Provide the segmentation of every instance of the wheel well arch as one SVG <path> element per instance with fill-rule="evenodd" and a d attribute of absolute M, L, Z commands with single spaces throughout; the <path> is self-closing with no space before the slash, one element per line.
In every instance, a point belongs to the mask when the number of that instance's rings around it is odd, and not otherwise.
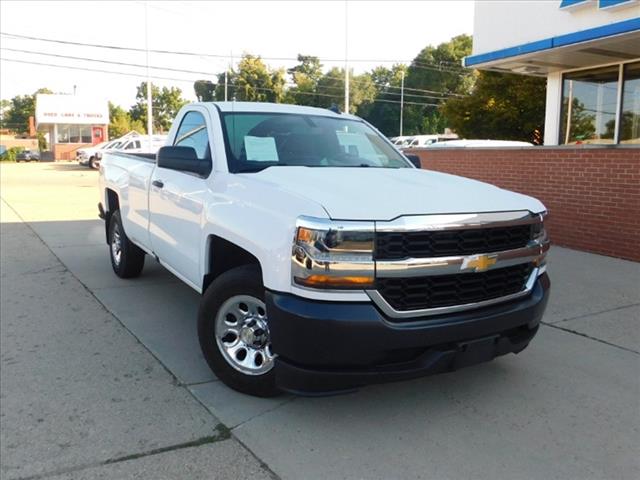
<path fill-rule="evenodd" d="M 107 188 L 105 191 L 105 198 L 106 202 L 105 209 L 105 234 L 106 242 L 109 243 L 109 227 L 111 216 L 115 211 L 119 210 L 119 199 L 118 195 L 114 190 Z"/>
<path fill-rule="evenodd" d="M 207 270 L 203 278 L 202 287 L 202 293 L 206 290 L 213 280 L 222 274 L 234 268 L 245 265 L 257 265 L 260 270 L 260 276 L 262 280 L 262 268 L 260 262 L 257 257 L 250 252 L 234 243 L 216 235 L 210 235 L 207 242 L 207 251 L 206 260 Z"/>

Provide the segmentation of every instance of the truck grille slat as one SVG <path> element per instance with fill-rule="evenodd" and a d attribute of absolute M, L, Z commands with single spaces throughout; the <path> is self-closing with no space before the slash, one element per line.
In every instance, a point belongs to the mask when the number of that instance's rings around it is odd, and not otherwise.
<path fill-rule="evenodd" d="M 531 224 L 512 226 L 458 230 L 437 231 L 401 232 L 376 232 L 375 255 L 376 260 L 396 260 L 410 258 L 423 258 L 495 252 L 525 247 L 531 238 Z"/>
<path fill-rule="evenodd" d="M 528 263 L 477 273 L 464 273 L 447 275 L 407 278 L 377 278 L 376 287 L 378 291 L 393 308 L 399 311 L 417 310 L 467 304 L 506 296 L 522 291 L 525 287 L 533 268 L 532 264 Z"/>

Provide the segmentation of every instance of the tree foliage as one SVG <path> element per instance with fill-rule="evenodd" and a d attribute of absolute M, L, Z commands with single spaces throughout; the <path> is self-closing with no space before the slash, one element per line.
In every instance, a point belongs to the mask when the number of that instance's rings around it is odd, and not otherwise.
<path fill-rule="evenodd" d="M 27 133 L 29 130 L 29 116 L 35 116 L 35 100 L 37 94 L 50 94 L 54 92 L 46 88 L 41 88 L 31 95 L 19 95 L 14 97 L 10 100 L 4 100 L 2 105 L 3 109 L 2 116 L 2 128 L 7 128 L 18 133 Z"/>
<path fill-rule="evenodd" d="M 170 128 L 174 118 L 179 110 L 188 102 L 182 97 L 182 89 L 175 87 L 159 87 L 152 84 L 152 99 L 153 103 L 152 107 L 154 132 L 167 132 Z M 147 82 L 142 82 L 137 88 L 136 102 L 131 108 L 129 112 L 132 120 L 141 122 L 143 125 L 147 125 Z"/>
<path fill-rule="evenodd" d="M 405 81 L 405 102 L 432 104 L 430 105 L 419 105 L 407 104 L 405 109 L 404 126 L 404 134 L 429 134 L 440 133 L 447 126 L 448 120 L 438 106 L 443 95 L 454 94 L 465 95 L 469 93 L 475 81 L 473 71 L 461 68 L 461 62 L 464 57 L 471 54 L 472 38 L 468 35 L 460 35 L 435 47 L 427 46 L 417 55 L 408 69 Z"/>
<path fill-rule="evenodd" d="M 518 140 L 531 142 L 541 137 L 544 125 L 546 80 L 542 78 L 482 71 L 478 73 L 478 77 L 472 93 L 466 97 L 449 99 L 444 105 L 441 110 L 448 120 L 451 127 L 462 137 L 468 138 L 491 139 Z"/>
<path fill-rule="evenodd" d="M 146 133 L 146 126 L 139 120 L 133 120 L 128 112 L 121 107 L 110 102 L 109 103 L 109 109 L 110 123 L 108 128 L 109 138 L 114 139 L 122 136 L 131 131 L 135 131 L 139 133 Z"/>
<path fill-rule="evenodd" d="M 299 63 L 286 72 L 291 75 L 294 86 L 289 88 L 285 96 L 285 102 L 299 105 L 318 106 L 318 83 L 323 76 L 322 65 L 318 57 L 299 54 L 297 58 Z"/>
<path fill-rule="evenodd" d="M 215 94 L 216 84 L 209 80 L 197 80 L 194 84 L 194 89 L 196 97 L 200 102 L 209 102 L 215 100 Z"/>

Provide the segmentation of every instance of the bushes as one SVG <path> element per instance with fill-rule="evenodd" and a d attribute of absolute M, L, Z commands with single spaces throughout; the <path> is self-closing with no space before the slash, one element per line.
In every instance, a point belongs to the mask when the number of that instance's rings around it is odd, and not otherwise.
<path fill-rule="evenodd" d="M 0 155 L 0 161 L 16 161 L 17 154 L 25 150 L 23 147 L 11 147 Z"/>

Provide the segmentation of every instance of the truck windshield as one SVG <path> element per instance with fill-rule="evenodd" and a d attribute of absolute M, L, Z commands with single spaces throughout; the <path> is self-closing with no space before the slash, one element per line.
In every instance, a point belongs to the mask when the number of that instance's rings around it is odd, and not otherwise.
<path fill-rule="evenodd" d="M 233 173 L 256 172 L 272 166 L 346 167 L 412 168 L 408 162 L 374 130 L 363 122 L 355 120 L 310 115 L 274 113 L 234 112 L 223 114 L 225 143 L 229 165 L 229 171 Z"/>

